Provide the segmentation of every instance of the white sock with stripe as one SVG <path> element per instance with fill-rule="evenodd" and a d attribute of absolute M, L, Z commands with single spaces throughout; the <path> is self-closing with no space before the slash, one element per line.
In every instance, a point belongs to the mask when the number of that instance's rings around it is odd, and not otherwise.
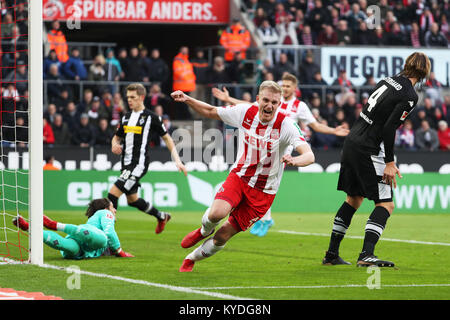
<path fill-rule="evenodd" d="M 210 235 L 219 223 L 215 223 L 210 221 L 208 217 L 210 210 L 210 208 L 208 208 L 205 212 L 202 218 L 202 222 L 201 233 L 205 237 Z"/>
<path fill-rule="evenodd" d="M 197 261 L 202 260 L 213 255 L 224 248 L 225 246 L 226 245 L 221 246 L 217 246 L 215 245 L 212 237 L 208 239 L 200 246 L 201 247 L 196 248 L 193 252 L 188 255 L 187 255 L 185 259 L 188 259 L 193 261 Z"/>

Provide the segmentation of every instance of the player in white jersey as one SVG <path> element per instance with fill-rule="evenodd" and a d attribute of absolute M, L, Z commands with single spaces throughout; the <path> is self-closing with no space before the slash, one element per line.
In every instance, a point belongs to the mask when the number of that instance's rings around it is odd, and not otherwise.
<path fill-rule="evenodd" d="M 282 78 L 282 97 L 279 111 L 292 119 L 296 122 L 300 122 L 307 125 L 316 132 L 331 134 L 338 136 L 346 136 L 350 131 L 342 126 L 340 126 L 333 128 L 318 122 L 313 115 L 306 103 L 297 99 L 295 93 L 298 83 L 297 79 L 293 74 L 285 73 Z M 262 236 L 266 235 L 269 229 L 274 223 L 271 214 L 271 209 L 269 209 L 264 217 L 254 224 L 254 225 L 250 231 L 251 234 Z M 212 93 L 218 99 L 231 104 L 245 103 L 243 101 L 229 96 L 228 92 L 225 87 L 222 91 L 216 88 L 213 88 Z M 291 154 L 293 148 L 291 145 L 286 151 L 287 154 Z"/>
<path fill-rule="evenodd" d="M 179 272 L 191 272 L 195 262 L 201 260 L 214 254 L 223 248 L 228 240 L 239 232 L 244 231 L 250 227 L 264 215 L 270 207 L 278 189 L 285 164 L 299 167 L 308 165 L 314 162 L 314 155 L 297 124 L 278 110 L 280 104 L 282 88 L 273 81 L 265 81 L 261 84 L 257 97 L 258 105 L 246 103 L 222 108 L 214 107 L 208 104 L 192 98 L 180 91 L 172 92 L 171 97 L 178 102 L 183 102 L 201 115 L 212 119 L 221 120 L 228 125 L 239 128 L 240 140 L 237 159 L 226 180 L 218 191 L 212 204 L 206 211 L 202 219 L 202 226 L 186 235 L 180 244 L 185 249 L 193 246 L 201 240 L 213 234 L 220 221 L 229 215 L 229 219 L 223 223 L 216 233 L 186 257 Z M 300 155 L 295 158 L 284 152 L 291 144 Z"/>

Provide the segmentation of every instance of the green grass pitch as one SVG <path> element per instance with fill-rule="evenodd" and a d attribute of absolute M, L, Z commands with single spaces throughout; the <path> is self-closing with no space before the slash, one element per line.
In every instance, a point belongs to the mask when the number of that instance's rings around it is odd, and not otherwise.
<path fill-rule="evenodd" d="M 450 253 L 450 215 L 417 215 L 395 214 L 390 218 L 382 239 L 415 240 L 421 243 L 382 240 L 378 243 L 376 254 L 381 258 L 394 261 L 397 268 L 379 269 L 380 273 L 368 273 L 366 268 L 356 268 L 355 261 L 362 246 L 362 239 L 356 238 L 364 235 L 364 226 L 369 214 L 356 214 L 341 246 L 341 257 L 352 262 L 352 266 L 322 266 L 321 261 L 328 244 L 334 213 L 273 213 L 275 224 L 265 237 L 257 237 L 247 232 L 239 234 L 232 239 L 221 252 L 212 257 L 196 263 L 193 273 L 180 273 L 178 270 L 184 257 L 194 249 L 181 249 L 180 242 L 184 235 L 199 226 L 203 212 L 174 212 L 164 232 L 158 235 L 154 233 L 156 219 L 136 211 L 119 211 L 116 227 L 124 250 L 134 254 L 136 258 L 124 259 L 109 257 L 80 261 L 63 260 L 58 252 L 48 247 L 44 249 L 45 263 L 51 266 L 61 267 L 78 266 L 83 272 L 79 279 L 79 289 L 69 286 L 72 274 L 63 269 L 45 268 L 29 265 L 0 264 L 0 287 L 28 291 L 35 291 L 68 299 L 98 299 L 203 300 L 244 298 L 269 300 L 362 299 L 439 299 L 448 300 L 450 296 L 450 275 L 449 271 Z M 81 224 L 86 220 L 82 212 L 45 212 L 48 216 L 65 223 Z M 379 289 L 367 288 L 368 279 L 371 285 L 381 284 Z M 379 282 L 373 280 L 376 275 Z"/>

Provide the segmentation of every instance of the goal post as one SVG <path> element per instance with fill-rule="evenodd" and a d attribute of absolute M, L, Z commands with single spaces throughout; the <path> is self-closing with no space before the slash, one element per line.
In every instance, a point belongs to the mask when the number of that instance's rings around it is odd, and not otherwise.
<path fill-rule="evenodd" d="M 29 95 L 28 99 L 29 113 L 29 204 L 30 235 L 29 240 L 29 262 L 38 265 L 43 264 L 43 160 L 43 54 L 43 25 L 42 12 L 43 0 L 28 0 L 28 77 Z"/>

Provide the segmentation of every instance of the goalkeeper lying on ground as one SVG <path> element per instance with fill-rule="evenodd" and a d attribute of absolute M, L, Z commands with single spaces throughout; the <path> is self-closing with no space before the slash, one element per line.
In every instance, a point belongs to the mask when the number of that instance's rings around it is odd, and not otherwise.
<path fill-rule="evenodd" d="M 57 231 L 61 231 L 69 235 L 64 238 L 55 232 L 46 230 L 43 232 L 44 243 L 54 249 L 59 250 L 65 259 L 77 259 L 94 258 L 106 255 L 115 255 L 118 257 L 132 257 L 134 256 L 123 251 L 120 246 L 120 242 L 114 227 L 116 210 L 109 199 L 103 198 L 92 200 L 89 204 L 86 213 L 88 220 L 86 224 L 77 225 L 60 223 L 52 220 L 44 216 L 43 223 L 46 228 Z M 13 220 L 14 225 L 19 226 L 23 231 L 28 231 L 29 225 L 27 221 L 19 216 Z"/>

